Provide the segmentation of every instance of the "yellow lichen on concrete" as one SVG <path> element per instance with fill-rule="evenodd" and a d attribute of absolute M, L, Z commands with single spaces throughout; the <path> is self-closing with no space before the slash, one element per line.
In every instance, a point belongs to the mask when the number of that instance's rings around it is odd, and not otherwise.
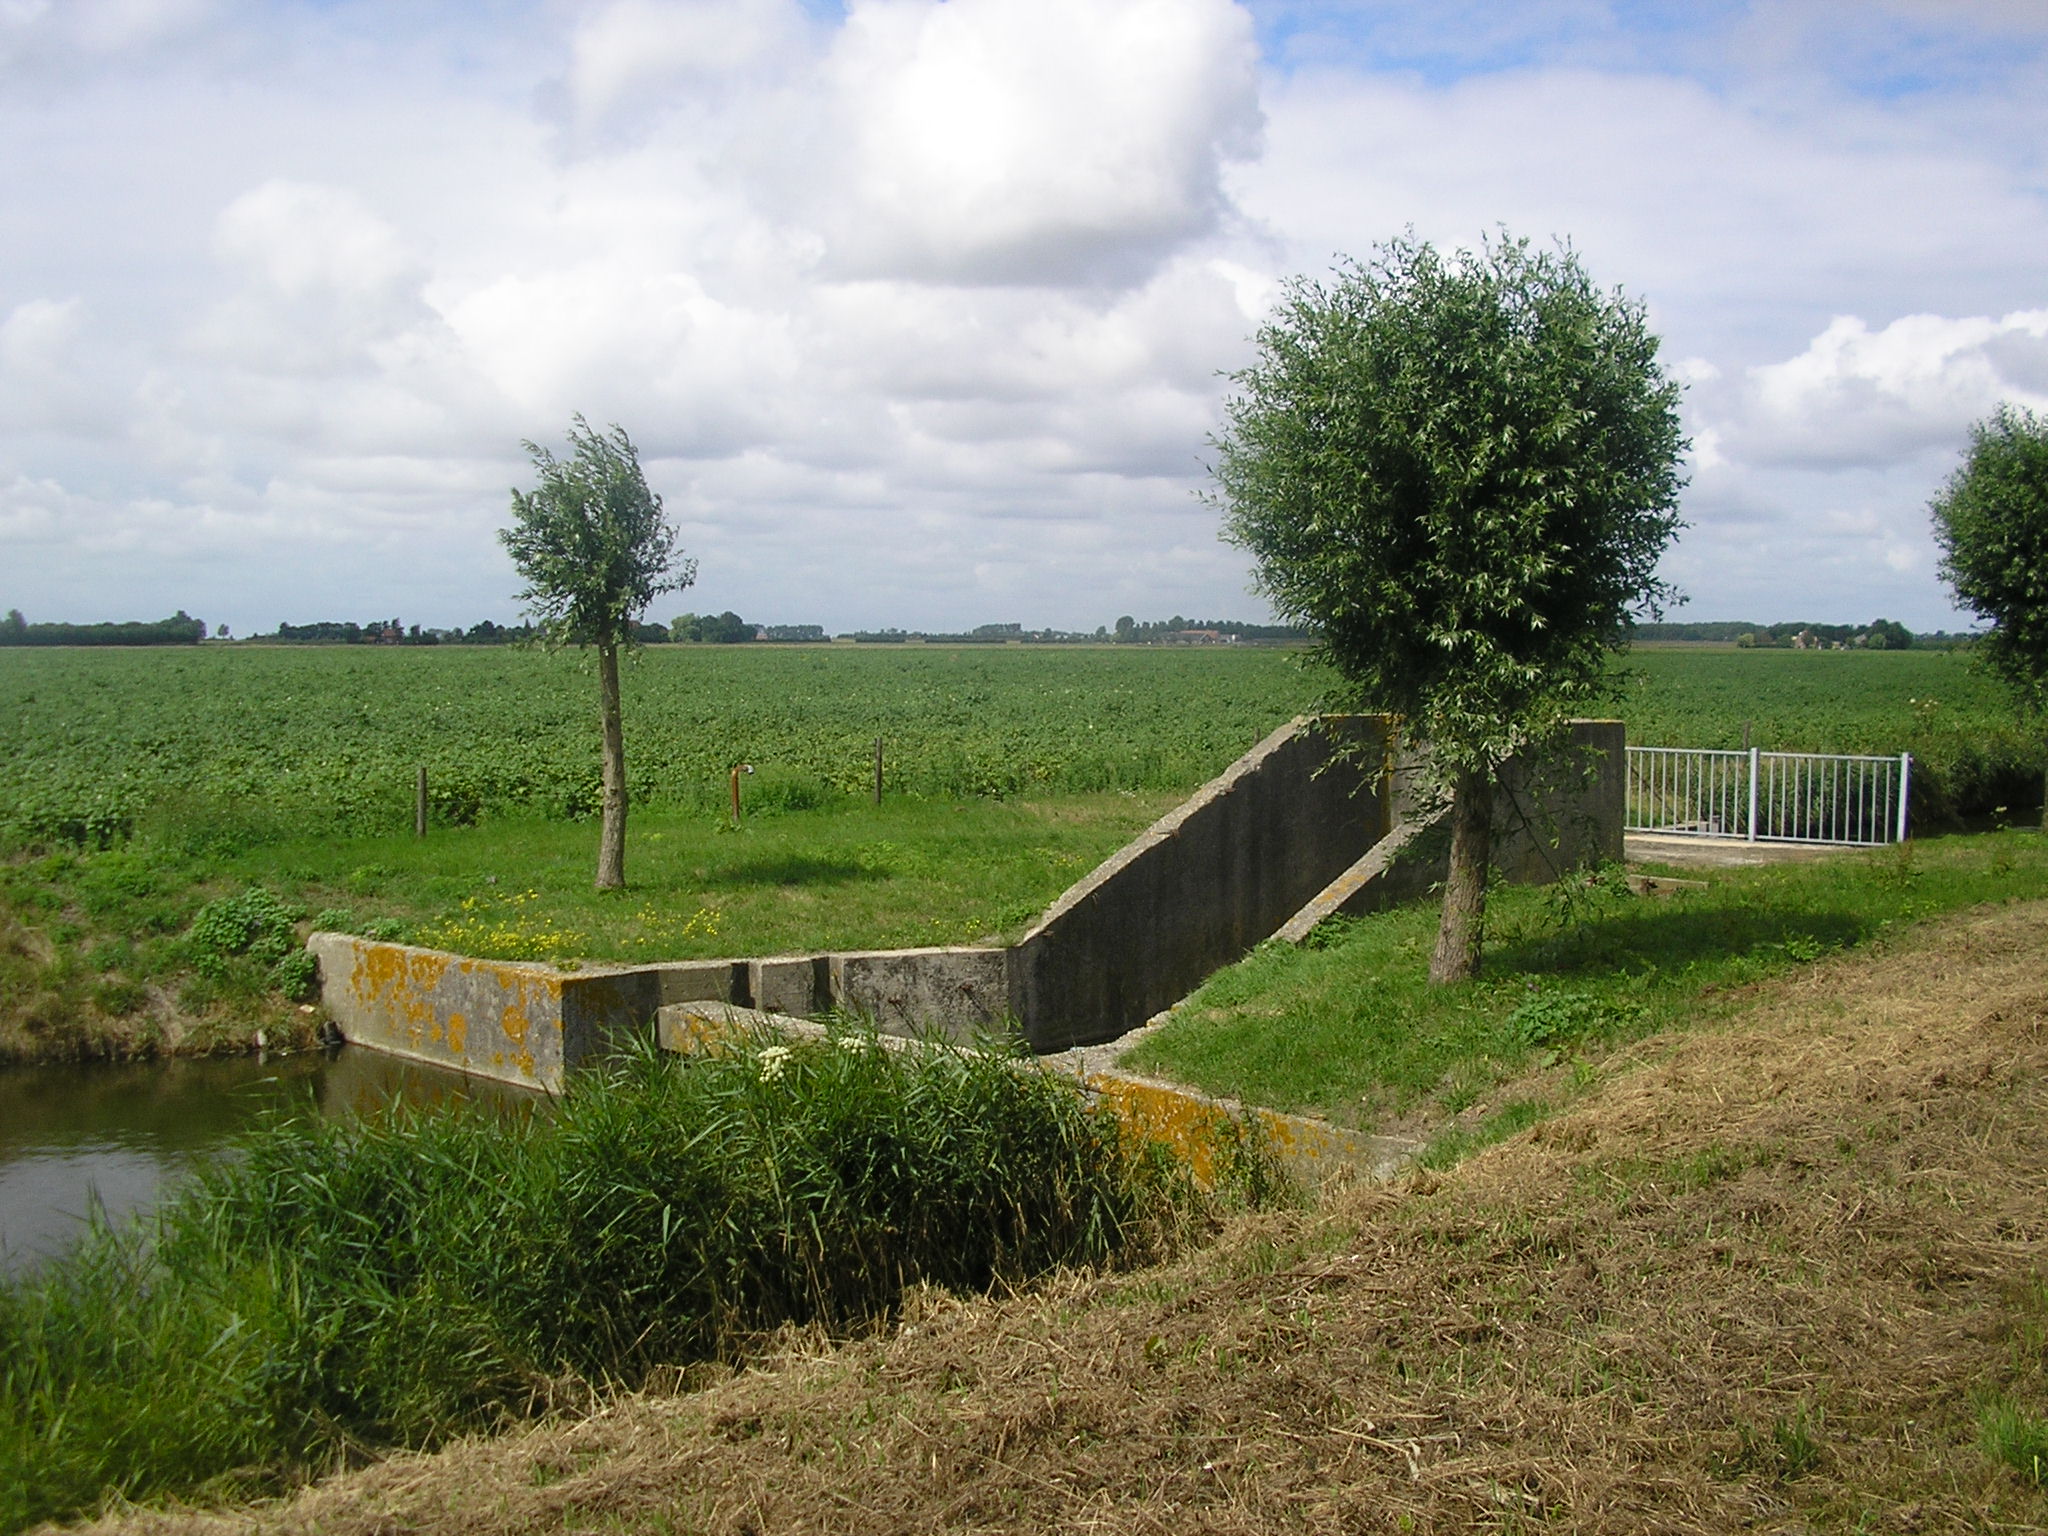
<path fill-rule="evenodd" d="M 759 1027 L 764 1015 L 717 1002 L 665 1007 L 657 1015 L 658 1042 L 663 1050 L 684 1054 L 715 1051 L 726 1048 Z"/>
<path fill-rule="evenodd" d="M 1164 1144 L 1189 1163 L 1199 1183 L 1214 1185 L 1222 1152 L 1239 1141 L 1241 1127 L 1248 1127 L 1264 1150 L 1292 1174 L 1314 1182 L 1340 1171 L 1384 1177 L 1413 1154 L 1413 1146 L 1403 1141 L 1370 1137 L 1316 1120 L 1262 1108 L 1221 1104 L 1190 1089 L 1108 1073 L 1092 1073 L 1083 1078 L 1101 1105 L 1141 1136 Z"/>
<path fill-rule="evenodd" d="M 562 1065 L 563 976 L 543 968 L 483 960 L 352 937 L 321 935 L 323 971 L 340 994 L 330 1006 L 347 1036 L 358 1043 L 538 1087 L 555 1088 Z"/>
<path fill-rule="evenodd" d="M 1097 1103 L 1118 1117 L 1130 1129 L 1149 1140 L 1162 1143 L 1190 1165 L 1198 1182 L 1208 1186 L 1216 1179 L 1218 1140 L 1230 1130 L 1231 1116 L 1223 1107 L 1167 1086 L 1106 1074 L 1092 1074 L 1083 1081 L 1097 1094 Z"/>

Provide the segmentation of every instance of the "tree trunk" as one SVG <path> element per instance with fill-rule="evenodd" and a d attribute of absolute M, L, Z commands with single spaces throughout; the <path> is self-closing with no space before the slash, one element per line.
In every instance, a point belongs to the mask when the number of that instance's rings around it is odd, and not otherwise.
<path fill-rule="evenodd" d="M 1452 838 L 1439 932 L 1430 967 L 1431 984 L 1442 984 L 1476 978 L 1480 966 L 1487 881 L 1489 875 L 1493 776 L 1490 770 L 1459 770 L 1453 789 Z"/>
<path fill-rule="evenodd" d="M 616 643 L 599 643 L 603 745 L 601 826 L 596 885 L 601 890 L 624 889 L 625 828 L 628 804 L 624 762 L 621 697 Z"/>

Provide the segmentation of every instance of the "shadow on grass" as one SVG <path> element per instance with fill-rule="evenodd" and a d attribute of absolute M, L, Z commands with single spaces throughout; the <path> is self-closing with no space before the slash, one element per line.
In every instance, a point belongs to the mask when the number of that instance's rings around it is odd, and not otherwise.
<path fill-rule="evenodd" d="M 1630 910 L 1590 919 L 1566 929 L 1537 934 L 1506 936 L 1488 950 L 1486 969 L 1491 974 L 1561 974 L 1651 969 L 1677 971 L 1692 965 L 1762 954 L 1804 960 L 1864 942 L 1878 926 L 1871 916 L 1847 910 L 1745 907 L 1708 908 L 1668 903 L 1651 910 Z"/>
<path fill-rule="evenodd" d="M 777 886 L 823 886 L 882 881 L 890 878 L 890 871 L 850 859 L 793 854 L 713 866 L 708 872 L 704 884 L 711 889 Z"/>

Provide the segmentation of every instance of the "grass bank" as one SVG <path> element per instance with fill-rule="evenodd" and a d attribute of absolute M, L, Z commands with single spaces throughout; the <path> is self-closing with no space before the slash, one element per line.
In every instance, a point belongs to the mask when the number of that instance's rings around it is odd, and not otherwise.
<path fill-rule="evenodd" d="M 1021 1295 L 974 1300 L 920 1291 L 893 1332 L 837 1349 L 795 1338 L 777 1360 L 689 1395 L 623 1398 L 602 1412 L 353 1470 L 280 1503 L 224 1510 L 119 1511 L 93 1530 L 128 1535 L 521 1536 L 538 1531 L 866 1536 L 933 1531 L 1466 1532 L 2020 1531 L 2048 1528 L 2048 1498 L 2032 1455 L 2048 1437 L 2048 1021 L 2042 987 L 2048 904 L 2013 902 L 1936 919 L 1752 982 L 1705 1028 L 1645 1037 L 1611 1059 L 1569 1112 L 1453 1169 L 1230 1223 L 1217 1243 L 1167 1266 L 1054 1280 Z"/>
<path fill-rule="evenodd" d="M 1430 988 L 1425 973 L 1439 913 L 1429 900 L 1331 927 L 1307 947 L 1270 944 L 1206 983 L 1124 1059 L 1131 1066 L 1262 1105 L 1322 1114 L 1345 1126 L 1438 1133 L 1437 1157 L 1449 1157 L 1533 1123 L 1573 1098 L 1607 1054 L 1647 1035 L 1721 1016 L 1759 985 L 1840 953 L 1889 941 L 1917 922 L 1971 906 L 2048 897 L 2048 836 L 2010 829 L 1761 868 L 1679 872 L 1706 882 L 1667 898 L 1635 897 L 1617 869 L 1548 888 L 1499 888 L 1489 898 L 1489 941 L 1481 980 L 1452 988 Z"/>
<path fill-rule="evenodd" d="M 593 890 L 594 833 L 590 824 L 502 818 L 429 835 L 248 837 L 197 812 L 144 827 L 131 842 L 105 849 L 20 850 L 0 864 L 0 1062 L 245 1048 L 259 1029 L 275 1048 L 311 1029 L 298 1007 L 308 976 L 286 954 L 314 924 L 503 959 L 629 961 L 993 941 L 1013 936 L 1062 891 L 1165 809 L 1172 797 L 1128 791 L 1044 800 L 894 800 L 878 806 L 754 812 L 735 830 L 725 817 L 670 808 L 636 811 L 630 826 L 626 893 Z"/>
<path fill-rule="evenodd" d="M 768 1332 L 793 1323 L 846 1334 L 888 1319 L 907 1287 L 976 1291 L 1057 1269 L 1157 1257 L 1203 1212 L 1184 1170 L 1087 1107 L 1074 1083 L 1002 1059 L 935 1046 L 902 1053 L 850 1032 L 822 1044 L 750 1044 L 687 1061 L 650 1055 L 580 1079 L 555 1109 L 413 1113 L 347 1123 L 297 1119 L 252 1134 L 143 1232 L 96 1232 L 69 1258 L 0 1289 L 0 1532 L 91 1508 L 102 1498 L 270 1490 L 376 1450 L 423 1446 L 708 1363 L 740 1360 Z"/>

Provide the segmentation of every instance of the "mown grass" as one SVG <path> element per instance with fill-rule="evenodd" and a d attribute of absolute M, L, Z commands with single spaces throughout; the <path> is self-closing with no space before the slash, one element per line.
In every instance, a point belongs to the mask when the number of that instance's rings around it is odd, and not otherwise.
<path fill-rule="evenodd" d="M 1173 796 L 1130 792 L 1033 801 L 911 802 L 750 815 L 736 827 L 724 816 L 648 811 L 633 819 L 624 894 L 594 891 L 591 830 L 562 823 L 502 822 L 436 833 L 428 839 L 387 838 L 337 845 L 315 840 L 287 845 L 225 866 L 228 879 L 291 881 L 298 901 L 399 922 L 419 942 L 497 958 L 634 960 L 987 942 L 1015 936 L 1064 889 L 1170 806 Z"/>
<path fill-rule="evenodd" d="M 1451 1158 L 1541 1118 L 1550 1106 L 1530 1097 L 1494 1104 L 1499 1086 L 1545 1065 L 1557 1066 L 1563 1093 L 1608 1050 L 1652 1032 L 1713 1015 L 1754 983 L 1844 949 L 1879 941 L 1905 923 L 1967 906 L 2048 895 L 2048 838 L 2025 830 L 1932 840 L 1802 864 L 1712 871 L 1705 887 L 1666 898 L 1635 898 L 1616 870 L 1545 889 L 1504 887 L 1489 898 L 1489 947 L 1481 980 L 1452 988 L 1430 988 L 1425 977 L 1439 912 L 1430 900 L 1335 926 L 1307 948 L 1272 944 L 1210 980 L 1125 1059 L 1130 1065 L 1262 1105 L 1321 1113 L 1343 1124 L 1374 1128 L 1414 1117 L 1434 1124 L 1456 1119 L 1437 1155 Z"/>
<path fill-rule="evenodd" d="M 0 1288 L 0 1532 L 89 1509 L 105 1497 L 254 1491 L 289 1482 L 371 1447 L 432 1445 L 461 1430 L 500 1423 L 697 1362 L 734 1360 L 766 1331 L 793 1322 L 844 1333 L 887 1317 L 908 1286 L 979 1290 L 1059 1268 L 1145 1257 L 1166 1250 L 1201 1212 L 1185 1170 L 1086 1106 L 1076 1085 L 1003 1059 L 934 1045 L 901 1053 L 851 1031 L 825 1042 L 790 1046 L 755 1040 L 685 1061 L 645 1054 L 580 1080 L 554 1109 L 390 1114 L 362 1121 L 285 1120 L 251 1135 L 163 1211 L 151 1233 L 97 1231 L 68 1259 Z"/>

